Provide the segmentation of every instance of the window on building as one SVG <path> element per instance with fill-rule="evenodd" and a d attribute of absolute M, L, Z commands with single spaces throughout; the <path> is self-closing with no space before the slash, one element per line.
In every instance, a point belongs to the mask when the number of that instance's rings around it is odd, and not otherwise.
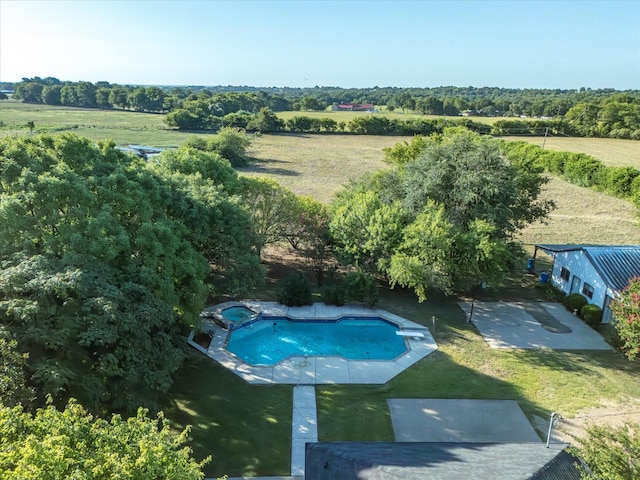
<path fill-rule="evenodd" d="M 560 275 L 563 280 L 567 282 L 569 281 L 570 276 L 570 272 L 567 268 L 563 267 L 562 267 Z"/>
<path fill-rule="evenodd" d="M 594 290 L 592 286 L 585 282 L 583 285 L 582 292 L 583 295 L 590 299 L 593 297 Z"/>

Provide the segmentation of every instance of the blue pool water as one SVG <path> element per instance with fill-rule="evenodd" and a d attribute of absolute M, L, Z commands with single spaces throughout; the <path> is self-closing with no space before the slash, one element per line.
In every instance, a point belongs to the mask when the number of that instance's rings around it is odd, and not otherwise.
<path fill-rule="evenodd" d="M 242 322 L 250 319 L 257 316 L 256 312 L 244 306 L 234 306 L 222 310 L 220 313 L 222 317 L 226 320 L 230 322 Z"/>
<path fill-rule="evenodd" d="M 339 356 L 352 360 L 391 360 L 405 352 L 407 348 L 402 337 L 395 334 L 398 327 L 379 318 L 344 317 L 336 321 L 324 320 L 312 320 L 296 321 L 281 317 L 266 317 L 231 332 L 226 349 L 250 364 L 255 365 L 274 365 L 291 356 Z"/>

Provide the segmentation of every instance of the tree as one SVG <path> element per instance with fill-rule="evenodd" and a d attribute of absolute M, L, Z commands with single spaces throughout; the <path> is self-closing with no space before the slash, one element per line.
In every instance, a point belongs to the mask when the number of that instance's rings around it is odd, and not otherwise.
<path fill-rule="evenodd" d="M 61 105 L 61 92 L 62 86 L 58 85 L 48 85 L 44 87 L 41 94 L 43 102 L 48 105 Z"/>
<path fill-rule="evenodd" d="M 264 106 L 249 122 L 247 125 L 247 130 L 252 130 L 262 133 L 279 131 L 284 127 L 284 122 L 275 115 L 272 110 Z"/>
<path fill-rule="evenodd" d="M 589 471 L 583 469 L 582 474 L 583 479 L 596 480 L 640 479 L 640 424 L 634 423 L 626 423 L 622 426 L 616 428 L 600 426 L 591 426 L 587 428 L 586 437 L 580 439 L 581 447 L 572 449 L 572 453 L 581 458 L 589 466 Z"/>
<path fill-rule="evenodd" d="M 240 296 L 246 295 L 254 287 L 264 282 L 264 267 L 260 265 L 260 258 L 254 251 L 253 235 L 254 231 L 250 215 L 241 202 L 239 196 L 241 184 L 237 173 L 230 165 L 229 161 L 215 153 L 199 150 L 185 146 L 179 149 L 167 150 L 147 161 L 150 168 L 162 175 L 171 185 L 173 190 L 184 194 L 176 196 L 171 204 L 172 214 L 181 219 L 188 229 L 188 240 L 206 257 L 211 268 L 210 285 L 210 293 L 214 295 L 224 293 Z M 186 143 L 206 142 L 201 137 Z M 190 200 L 185 201 L 184 195 Z"/>
<path fill-rule="evenodd" d="M 616 317 L 615 327 L 621 340 L 624 342 L 622 348 L 629 360 L 634 360 L 640 353 L 640 276 L 630 280 L 629 285 L 621 292 L 620 296 L 616 298 L 610 303 L 610 307 Z"/>
<path fill-rule="evenodd" d="M 252 238 L 256 252 L 260 256 L 264 247 L 286 239 L 286 232 L 291 230 L 291 224 L 295 222 L 298 211 L 298 204 L 297 199 L 293 193 L 282 187 L 276 182 L 267 178 L 241 177 L 241 189 L 243 201 L 248 213 L 252 219 L 253 233 Z"/>
<path fill-rule="evenodd" d="M 149 418 L 147 410 L 138 409 L 136 416 L 124 419 L 118 415 L 113 415 L 110 421 L 94 417 L 72 399 L 61 412 L 52 405 L 39 409 L 32 415 L 17 407 L 12 408 L 0 406 L 0 451 L 4 452 L 0 457 L 0 469 L 3 473 L 3 478 L 20 478 L 26 480 L 66 478 L 83 479 L 126 478 L 165 479 L 204 479 L 202 469 L 210 460 L 209 456 L 199 463 L 191 456 L 191 451 L 185 444 L 188 438 L 189 428 L 178 434 L 174 433 L 161 414 L 156 420 Z"/>
<path fill-rule="evenodd" d="M 420 303 L 426 299 L 426 293 L 428 289 L 434 289 L 450 293 L 453 285 L 451 274 L 453 268 L 451 254 L 455 240 L 455 229 L 448 219 L 444 207 L 433 202 L 428 202 L 415 220 L 402 231 L 402 240 L 393 254 L 387 271 L 391 286 L 397 285 L 414 289 Z"/>
<path fill-rule="evenodd" d="M 61 88 L 60 96 L 61 94 L 61 104 L 67 106 L 79 106 L 78 92 L 75 86 L 71 85 L 66 85 Z"/>
<path fill-rule="evenodd" d="M 110 93 L 110 89 L 105 87 L 100 87 L 95 91 L 96 104 L 97 108 L 104 109 L 111 109 L 113 106 L 109 99 Z"/>
<path fill-rule="evenodd" d="M 177 191 L 161 177 L 149 171 L 139 160 L 116 151 L 113 144 L 94 145 L 91 141 L 70 134 L 0 139 L 0 220 L 4 227 L 0 240 L 0 323 L 15 337 L 21 350 L 30 351 L 29 368 L 33 380 L 41 392 L 50 393 L 62 399 L 74 396 L 92 410 L 115 409 L 131 410 L 143 405 L 154 407 L 171 385 L 172 377 L 185 356 L 180 332 L 197 322 L 207 291 L 204 281 L 209 271 L 207 260 L 190 241 L 190 227 L 185 224 L 173 205 L 180 204 L 187 210 L 193 201 L 181 191 Z"/>
<path fill-rule="evenodd" d="M 305 111 L 315 111 L 324 110 L 326 107 L 326 105 L 322 104 L 318 99 L 310 96 L 304 96 L 300 101 L 300 110 Z"/>
<path fill-rule="evenodd" d="M 356 184 L 339 193 L 332 204 L 332 212 L 330 226 L 332 236 L 335 240 L 338 252 L 346 261 L 366 270 L 373 271 L 386 269 L 391 256 L 398 246 L 402 237 L 402 230 L 406 225 L 408 216 L 399 202 L 385 203 L 378 192 L 361 187 Z"/>
<path fill-rule="evenodd" d="M 21 99 L 25 103 L 41 103 L 42 101 L 41 95 L 44 88 L 42 84 L 36 82 L 30 81 L 22 82 L 17 85 L 14 92 L 13 98 L 17 99 Z"/>
<path fill-rule="evenodd" d="M 286 237 L 293 247 L 304 255 L 314 271 L 319 286 L 323 285 L 325 272 L 327 268 L 327 263 L 333 254 L 333 241 L 329 227 L 330 215 L 328 207 L 310 197 L 299 197 L 298 201 L 299 209 L 293 212 L 293 216 L 297 218 L 297 223 L 292 222 L 287 228 Z"/>
<path fill-rule="evenodd" d="M 129 89 L 125 87 L 113 87 L 109 94 L 109 103 L 117 106 L 124 110 L 129 104 L 128 95 Z"/>
<path fill-rule="evenodd" d="M 445 137 L 434 137 L 417 160 L 406 165 L 404 169 L 406 188 L 405 205 L 412 211 L 419 211 L 429 198 L 444 206 L 451 221 L 465 230 L 474 219 L 484 220 L 495 227 L 495 235 L 504 238 L 509 237 L 524 224 L 544 217 L 552 207 L 552 202 L 538 201 L 537 194 L 546 180 L 531 163 L 510 163 L 501 153 L 499 141 L 461 129 L 446 130 Z"/>
<path fill-rule="evenodd" d="M 19 404 L 26 405 L 30 403 L 33 398 L 34 392 L 32 388 L 28 386 L 26 368 L 27 364 L 28 354 L 17 352 L 17 341 L 9 336 L 6 331 L 0 329 L 0 406 L 2 405 L 11 407 Z"/>
<path fill-rule="evenodd" d="M 186 146 L 209 152 L 215 153 L 230 162 L 233 167 L 238 167 L 245 166 L 247 162 L 246 152 L 251 143 L 250 139 L 243 130 L 232 127 L 223 127 L 218 131 L 217 135 L 208 138 L 208 140 L 203 140 L 195 137 L 188 139 Z"/>
<path fill-rule="evenodd" d="M 510 240 L 514 233 L 529 221 L 544 217 L 551 206 L 537 197 L 544 182 L 539 169 L 523 158 L 510 162 L 501 154 L 500 143 L 463 129 L 449 129 L 442 135 L 435 135 L 427 139 L 420 137 L 385 151 L 385 158 L 394 168 L 358 180 L 339 193 L 332 204 L 331 231 L 338 251 L 346 261 L 368 270 L 383 273 L 391 284 L 412 288 L 420 301 L 424 301 L 428 288 L 449 293 L 456 289 L 469 290 L 485 281 L 495 287 L 500 284 L 521 253 L 520 248 Z"/>

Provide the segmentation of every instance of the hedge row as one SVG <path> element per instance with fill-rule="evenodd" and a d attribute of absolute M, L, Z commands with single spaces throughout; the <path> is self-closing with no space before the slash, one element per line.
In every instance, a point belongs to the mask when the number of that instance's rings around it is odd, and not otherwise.
<path fill-rule="evenodd" d="M 640 170 L 630 167 L 611 167 L 603 165 L 600 161 L 588 155 L 581 153 L 574 153 L 545 150 L 540 147 L 523 142 L 505 142 L 502 149 L 511 161 L 522 162 L 530 162 L 542 168 L 547 172 L 560 177 L 576 185 L 584 187 L 591 187 L 615 197 L 634 201 L 640 204 Z"/>

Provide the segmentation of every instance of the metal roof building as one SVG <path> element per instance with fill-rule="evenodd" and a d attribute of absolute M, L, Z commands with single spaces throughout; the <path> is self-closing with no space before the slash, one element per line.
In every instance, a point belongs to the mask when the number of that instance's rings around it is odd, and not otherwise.
<path fill-rule="evenodd" d="M 630 245 L 536 244 L 534 258 L 539 250 L 553 257 L 553 267 L 550 273 L 550 280 L 552 284 L 567 294 L 578 292 L 584 295 L 589 303 L 599 305 L 603 310 L 603 323 L 611 320 L 611 312 L 608 306 L 611 300 L 627 287 L 631 279 L 635 277 L 640 277 L 640 245 Z"/>

